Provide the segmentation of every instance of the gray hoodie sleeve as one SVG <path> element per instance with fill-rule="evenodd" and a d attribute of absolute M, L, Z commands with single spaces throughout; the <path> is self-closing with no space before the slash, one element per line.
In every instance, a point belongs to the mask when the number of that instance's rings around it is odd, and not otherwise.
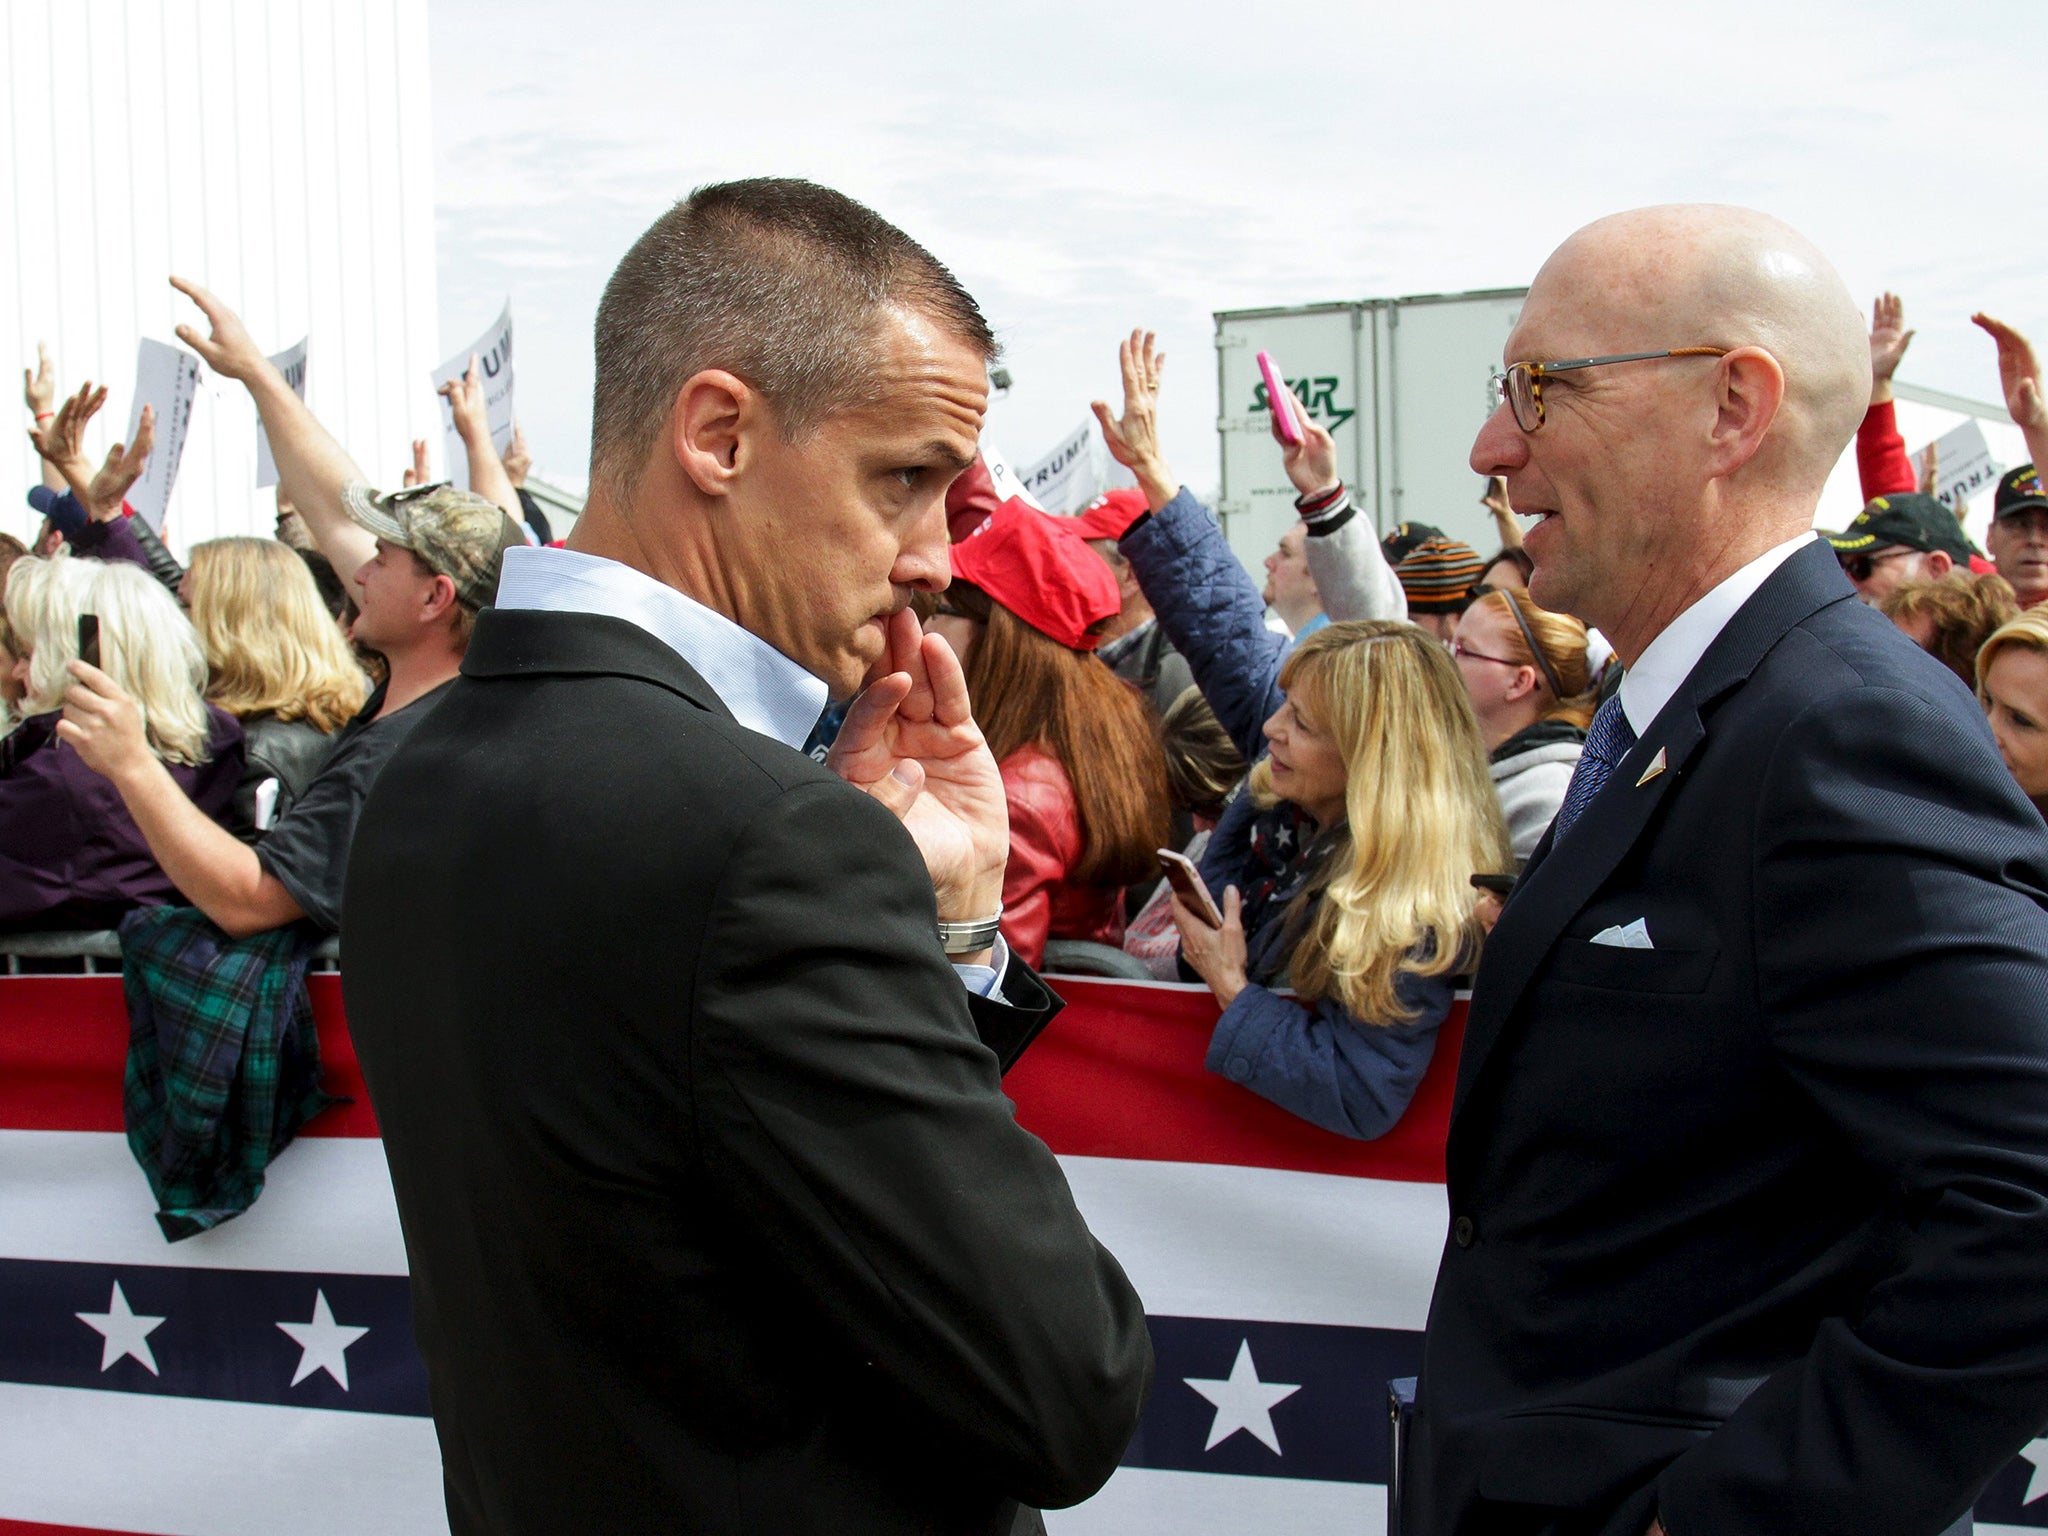
<path fill-rule="evenodd" d="M 1305 544 L 1306 560 L 1326 613 L 1332 622 L 1363 619 L 1407 620 L 1406 596 L 1393 569 L 1386 561 L 1372 522 L 1362 514 L 1347 491 L 1341 492 L 1329 506 L 1303 516 L 1308 534 Z"/>

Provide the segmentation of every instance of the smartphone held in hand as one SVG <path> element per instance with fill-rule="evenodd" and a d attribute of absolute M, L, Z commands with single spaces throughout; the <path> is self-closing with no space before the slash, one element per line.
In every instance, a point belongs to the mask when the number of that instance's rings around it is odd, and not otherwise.
<path fill-rule="evenodd" d="M 1224 923 L 1222 913 L 1202 878 L 1196 865 L 1182 853 L 1167 849 L 1157 850 L 1165 878 L 1183 903 L 1200 915 L 1211 927 L 1221 928 Z"/>
<path fill-rule="evenodd" d="M 77 647 L 79 659 L 95 668 L 101 666 L 99 617 L 95 614 L 87 613 L 79 616 L 77 622 Z"/>
<path fill-rule="evenodd" d="M 1304 440 L 1302 431 L 1293 414 L 1290 391 L 1270 353 L 1261 350 L 1257 355 L 1256 362 L 1266 389 L 1267 401 L 1276 433 L 1290 447 L 1300 445 Z"/>

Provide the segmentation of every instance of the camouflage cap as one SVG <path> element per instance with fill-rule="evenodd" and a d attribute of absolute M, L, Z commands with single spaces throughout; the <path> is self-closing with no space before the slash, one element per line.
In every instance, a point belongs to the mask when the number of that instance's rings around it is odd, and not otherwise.
<path fill-rule="evenodd" d="M 343 504 L 351 519 L 378 538 L 415 554 L 429 569 L 452 580 L 460 601 L 474 612 L 495 601 L 503 550 L 526 543 L 524 531 L 494 503 L 444 482 L 380 495 L 363 482 L 352 482 L 343 488 Z"/>

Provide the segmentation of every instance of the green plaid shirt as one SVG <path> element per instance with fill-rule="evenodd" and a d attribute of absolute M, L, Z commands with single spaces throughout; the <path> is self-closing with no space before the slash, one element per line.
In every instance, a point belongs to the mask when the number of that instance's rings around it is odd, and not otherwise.
<path fill-rule="evenodd" d="M 320 1091 L 318 1041 L 304 978 L 321 932 L 303 921 L 244 939 L 231 939 L 195 908 L 160 907 L 133 911 L 121 923 L 125 997 L 132 1027 L 123 1094 L 127 1139 L 158 1203 L 157 1219 L 169 1242 L 207 1230 L 249 1208 L 262 1191 L 267 1166 L 311 1116 L 335 1101 Z"/>

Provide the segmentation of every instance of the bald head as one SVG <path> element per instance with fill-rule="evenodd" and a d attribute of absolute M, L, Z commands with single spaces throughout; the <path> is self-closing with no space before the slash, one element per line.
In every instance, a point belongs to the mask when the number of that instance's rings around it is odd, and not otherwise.
<path fill-rule="evenodd" d="M 1663 205 L 1609 216 L 1576 232 L 1549 258 L 1531 288 L 1532 305 L 1552 287 L 1563 310 L 1602 334 L 1592 351 L 1613 352 L 1699 345 L 1759 347 L 1770 353 L 1784 373 L 1785 397 L 1753 472 L 1791 493 L 1818 492 L 1867 410 L 1870 390 L 1869 344 L 1864 318 L 1832 264 L 1805 236 L 1770 215 L 1727 205 Z"/>
<path fill-rule="evenodd" d="M 1822 487 L 1867 407 L 1870 383 L 1868 343 L 1861 315 L 1832 266 L 1805 237 L 1769 216 L 1729 206 L 1665 206 L 1615 215 L 1580 229 L 1553 254 L 1535 278 L 1506 351 L 1506 361 L 1535 363 L 1634 354 L 1654 357 L 1539 375 L 1542 421 L 1526 432 L 1506 406 L 1494 411 L 1473 445 L 1472 468 L 1506 477 L 1513 506 L 1540 519 L 1526 534 L 1535 600 L 1602 628 L 1628 664 L 1675 617 L 1747 562 L 1809 530 Z"/>

